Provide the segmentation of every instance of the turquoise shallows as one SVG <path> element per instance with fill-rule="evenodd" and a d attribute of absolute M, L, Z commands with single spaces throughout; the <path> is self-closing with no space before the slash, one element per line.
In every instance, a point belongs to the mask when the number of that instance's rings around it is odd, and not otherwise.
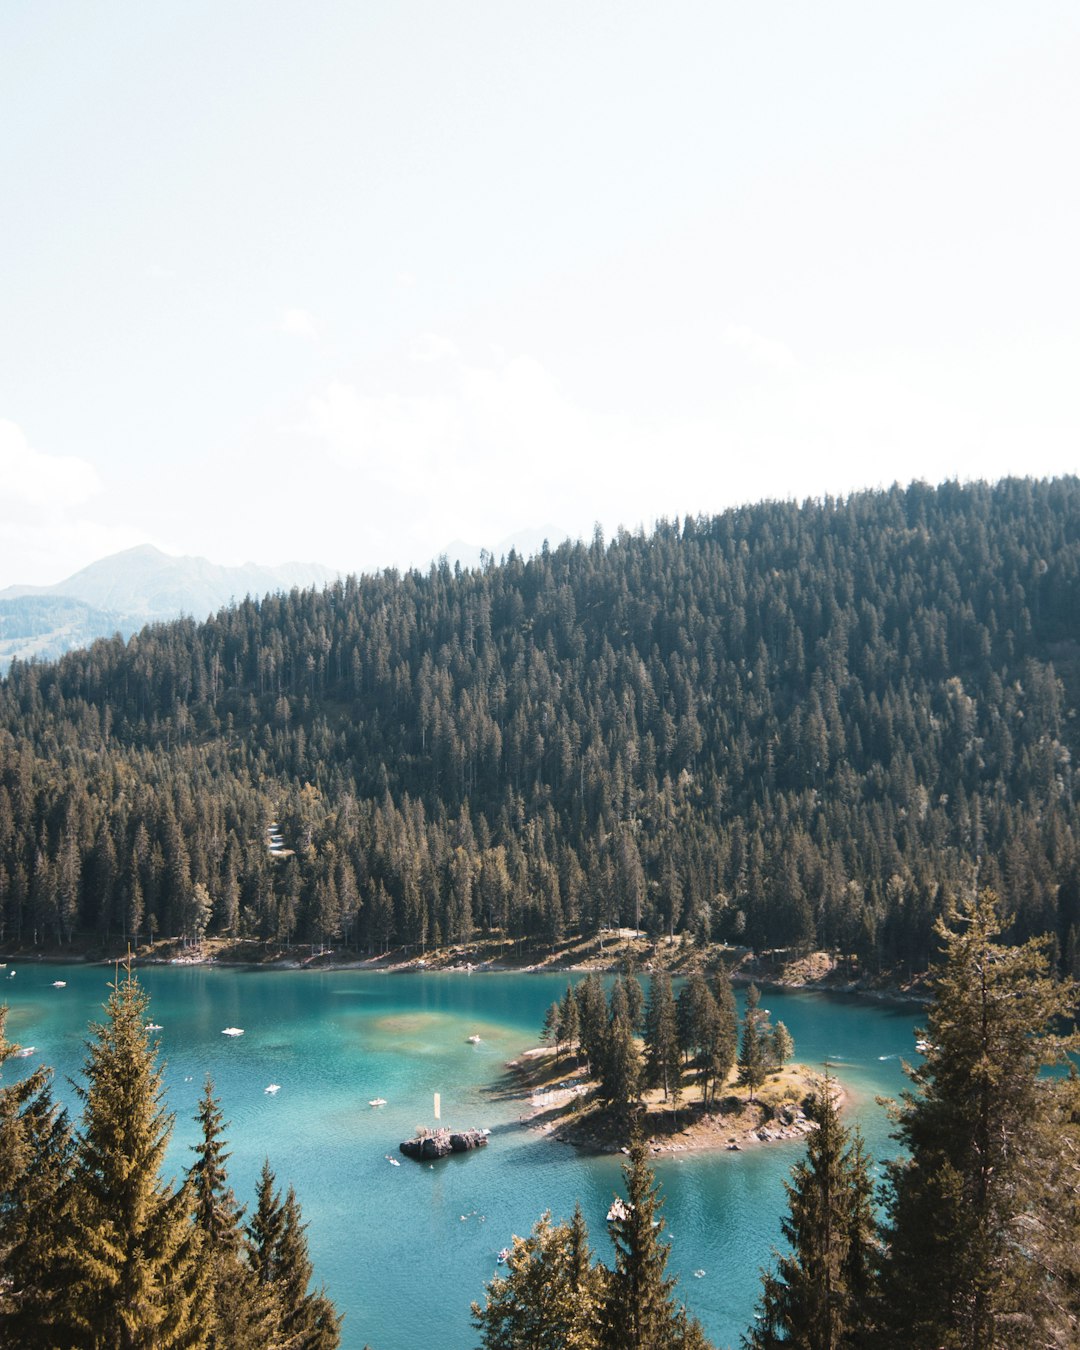
<path fill-rule="evenodd" d="M 211 1073 L 229 1128 L 231 1181 L 241 1202 L 250 1203 L 264 1155 L 269 1157 L 280 1184 L 296 1186 L 318 1278 L 344 1314 L 343 1345 L 352 1350 L 464 1350 L 477 1344 L 469 1313 L 513 1233 L 526 1234 L 544 1209 L 565 1218 L 580 1198 L 597 1255 L 610 1259 L 604 1217 L 621 1177 L 619 1157 L 586 1157 L 520 1126 L 521 1103 L 503 1066 L 521 1050 L 536 1044 L 545 1009 L 565 988 L 567 975 L 476 973 L 402 974 L 155 967 L 137 971 L 150 996 L 176 1126 L 168 1164 L 177 1171 L 187 1166 L 196 1130 L 193 1118 L 206 1073 Z M 680 1294 L 718 1346 L 734 1345 L 752 1317 L 761 1266 L 769 1262 L 784 1204 L 783 1181 L 801 1149 L 795 1144 L 774 1144 L 751 1151 L 663 1158 L 657 1165 Z M 765 992 L 762 1002 L 793 1034 L 798 1060 L 831 1063 L 852 1094 L 848 1119 L 860 1120 L 874 1160 L 893 1156 L 888 1122 L 873 1098 L 903 1089 L 900 1055 L 914 1059 L 914 1010 L 821 995 Z M 7 1080 L 41 1060 L 56 1069 L 55 1091 L 78 1113 L 69 1078 L 80 1082 L 88 1022 L 100 1019 L 112 968 L 9 963 L 0 973 L 0 1001 L 9 1004 L 8 1036 L 36 1053 L 5 1068 Z M 429 1165 L 387 1161 L 418 1124 L 432 1124 L 433 1093 L 440 1092 L 444 1124 L 487 1127 L 492 1131 L 489 1148 Z"/>

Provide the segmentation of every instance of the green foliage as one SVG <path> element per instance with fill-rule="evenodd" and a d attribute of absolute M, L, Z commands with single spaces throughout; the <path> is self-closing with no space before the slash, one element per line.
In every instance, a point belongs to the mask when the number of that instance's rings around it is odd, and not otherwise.
<path fill-rule="evenodd" d="M 270 1343 L 292 1350 L 334 1350 L 340 1343 L 340 1318 L 324 1291 L 313 1292 L 309 1288 L 313 1270 L 308 1253 L 306 1230 L 293 1189 L 289 1188 L 283 1201 L 275 1187 L 275 1178 L 267 1160 L 263 1167 L 257 1189 L 256 1210 L 247 1229 L 251 1266 L 269 1308 L 269 1319 L 272 1330 Z"/>
<path fill-rule="evenodd" d="M 645 1024 L 645 1080 L 648 1087 L 663 1087 L 665 1101 L 673 1093 L 677 1101 L 680 1093 L 679 1051 L 676 1009 L 669 974 L 660 971 L 651 977 Z"/>
<path fill-rule="evenodd" d="M 83 1108 L 75 1155 L 70 1217 L 59 1241 L 66 1277 L 65 1313 L 69 1323 L 69 1344 L 101 1350 L 204 1346 L 206 1285 L 201 1262 L 201 1235 L 192 1222 L 191 1187 L 163 1181 L 160 1171 L 174 1122 L 165 1109 L 162 1076 L 147 1030 L 149 998 L 129 970 L 110 988 L 105 1022 L 92 1026 L 85 1067 L 86 1085 L 78 1089 Z"/>
<path fill-rule="evenodd" d="M 750 1101 L 754 1100 L 754 1092 L 764 1083 L 770 1064 L 770 1037 L 767 1016 L 760 1008 L 760 993 L 755 985 L 751 984 L 747 991 L 737 1063 L 739 1082 L 750 1089 Z"/>
<path fill-rule="evenodd" d="M 785 1024 L 781 1020 L 772 1028 L 769 1040 L 769 1057 L 771 1064 L 777 1068 L 781 1068 L 794 1054 L 794 1042 Z"/>
<path fill-rule="evenodd" d="M 473 1323 L 482 1336 L 482 1350 L 599 1350 L 599 1313 L 605 1271 L 593 1265 L 584 1218 L 578 1206 L 572 1220 L 552 1226 L 549 1212 L 541 1216 L 529 1238 L 515 1237 L 506 1264 L 506 1274 L 495 1277 L 487 1286 L 485 1304 L 472 1303 Z"/>
<path fill-rule="evenodd" d="M 458 575 L 445 568 L 348 579 L 329 588 L 243 602 L 202 624 L 178 620 L 41 665 L 16 663 L 0 687 L 0 934 L 24 945 L 199 933 L 336 942 L 375 951 L 498 929 L 526 944 L 619 924 L 775 947 L 827 946 L 861 966 L 925 966 L 933 952 L 933 922 L 968 884 L 975 861 L 1015 914 L 1016 938 L 1054 931 L 1063 960 L 1076 964 L 1080 926 L 1080 820 L 1070 777 L 1077 755 L 1075 614 L 1080 611 L 1080 480 L 902 488 L 800 505 L 775 502 L 659 526 L 649 538 L 621 534 L 606 547 L 577 543 Z M 266 829 L 278 824 L 284 847 L 271 853 Z"/>
<path fill-rule="evenodd" d="M 604 1036 L 600 1075 L 599 1096 L 608 1106 L 623 1133 L 628 1135 L 633 1117 L 640 1104 L 643 1070 L 641 1056 L 632 1029 L 626 996 L 626 983 L 617 980 L 612 989 L 607 1027 Z"/>
<path fill-rule="evenodd" d="M 576 997 L 570 984 L 568 982 L 565 994 L 559 1005 L 558 1028 L 558 1040 L 570 1050 L 579 1042 L 580 1028 L 580 1022 Z"/>
<path fill-rule="evenodd" d="M 1077 1037 L 1060 1034 L 1076 1013 L 1077 987 L 1049 978 L 1048 939 L 1037 939 L 1014 948 L 998 941 L 1004 926 L 991 892 L 961 904 L 937 930 L 945 952 L 925 1030 L 925 1060 L 909 1072 L 915 1086 L 899 1106 L 897 1138 L 906 1152 L 891 1168 L 886 1234 L 888 1245 L 882 1275 L 883 1322 L 890 1345 L 937 1344 L 976 1349 L 1043 1343 L 1046 1327 L 1058 1324 L 1064 1308 L 1077 1309 L 1076 1285 L 1053 1274 L 1053 1240 L 1045 1241 L 1050 1262 L 1039 1259 L 1056 1200 L 1046 1195 L 1045 1176 L 1060 1169 L 1063 1138 L 1053 1139 L 1045 1125 L 1059 1113 L 1054 1103 L 1072 1087 L 1040 1082 L 1040 1070 L 1077 1046 Z M 1062 1198 L 1075 1215 L 1075 1183 Z"/>
<path fill-rule="evenodd" d="M 224 1124 L 219 1102 L 214 1095 L 212 1083 L 208 1075 L 196 1117 L 201 1129 L 200 1143 L 191 1147 L 197 1156 L 189 1172 L 189 1184 L 193 1196 L 195 1224 L 202 1237 L 202 1263 L 211 1288 L 206 1326 L 211 1350 L 259 1350 L 266 1345 L 272 1329 L 271 1305 L 245 1258 L 245 1239 L 241 1224 L 243 1213 L 228 1183 L 226 1164 L 229 1156 L 223 1136 Z"/>
<path fill-rule="evenodd" d="M 53 1327 L 61 1325 L 62 1291 L 54 1240 L 57 1226 L 67 1220 L 66 1192 L 70 1176 L 73 1142 L 66 1113 L 52 1101 L 50 1071 L 40 1066 L 19 1082 L 0 1088 L 0 1345 L 32 1344 L 35 1337 L 44 1339 Z M 5 1040 L 6 1007 L 0 1007 L 0 1069 L 18 1048 Z"/>
<path fill-rule="evenodd" d="M 868 1161 L 859 1134 L 842 1127 L 828 1077 L 816 1092 L 812 1112 L 819 1125 L 808 1141 L 805 1160 L 796 1165 L 786 1186 L 788 1213 L 781 1226 L 791 1251 L 777 1258 L 775 1269 L 763 1274 L 763 1291 L 753 1329 L 743 1343 L 751 1350 L 779 1350 L 783 1345 L 808 1350 L 850 1350 L 872 1343 L 870 1313 L 875 1232 Z"/>
<path fill-rule="evenodd" d="M 181 1186 L 162 1180 L 161 1167 L 173 1123 L 165 1108 L 160 1070 L 147 1028 L 148 998 L 129 970 L 111 987 L 104 1023 L 90 1028 L 80 1129 L 73 1138 L 65 1114 L 52 1103 L 48 1070 L 39 1069 L 0 1092 L 0 1344 L 89 1350 L 332 1350 L 339 1344 L 339 1318 L 325 1294 L 308 1292 L 311 1270 L 299 1207 L 291 1189 L 282 1204 L 267 1167 L 249 1235 L 240 1230 L 241 1213 L 228 1183 L 222 1115 L 208 1080 L 198 1109 L 201 1137 L 192 1168 Z M 0 1009 L 0 1066 L 15 1052 L 3 1037 L 6 1009 Z"/>
<path fill-rule="evenodd" d="M 615 1249 L 614 1264 L 606 1283 L 602 1315 L 602 1344 L 605 1350 L 681 1350 L 704 1343 L 700 1328 L 675 1301 L 676 1280 L 665 1273 L 670 1248 L 662 1239 L 664 1228 L 654 1177 L 648 1165 L 646 1146 L 638 1135 L 631 1141 L 629 1161 L 623 1166 L 628 1194 L 609 1222 L 609 1233 Z"/>

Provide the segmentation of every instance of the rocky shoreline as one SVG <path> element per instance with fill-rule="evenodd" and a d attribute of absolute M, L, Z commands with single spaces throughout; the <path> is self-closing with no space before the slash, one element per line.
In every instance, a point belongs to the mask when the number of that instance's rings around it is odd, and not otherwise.
<path fill-rule="evenodd" d="M 769 1144 L 800 1142 L 818 1126 L 806 1113 L 805 1102 L 823 1078 L 822 1072 L 806 1065 L 788 1065 L 753 1103 L 730 1082 L 716 1103 L 705 1110 L 696 1101 L 669 1108 L 653 1093 L 640 1120 L 648 1149 L 656 1155 L 714 1151 L 744 1151 Z M 607 1115 L 591 1102 L 593 1084 L 577 1069 L 559 1074 L 550 1050 L 540 1047 L 525 1052 L 506 1066 L 519 1084 L 523 1106 L 520 1122 L 544 1137 L 592 1153 L 625 1152 L 625 1142 Z M 831 1072 L 829 1076 L 836 1102 L 842 1110 L 849 1094 Z M 552 1070 L 560 1081 L 552 1081 Z"/>

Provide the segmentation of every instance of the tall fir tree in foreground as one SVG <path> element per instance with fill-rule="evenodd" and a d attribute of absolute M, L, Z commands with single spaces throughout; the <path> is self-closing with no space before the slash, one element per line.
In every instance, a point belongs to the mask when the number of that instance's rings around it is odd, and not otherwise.
<path fill-rule="evenodd" d="M 196 1117 L 200 1127 L 200 1141 L 191 1147 L 196 1155 L 188 1176 L 194 1207 L 194 1222 L 202 1237 L 202 1257 L 210 1287 L 209 1347 L 213 1350 L 260 1350 L 270 1342 L 272 1312 L 270 1300 L 245 1258 L 245 1238 L 241 1223 L 243 1212 L 229 1184 L 226 1164 L 228 1160 L 222 1112 L 208 1075 Z"/>
<path fill-rule="evenodd" d="M 58 1274 L 54 1236 L 56 1225 L 64 1221 L 73 1142 L 66 1112 L 52 1098 L 50 1070 L 41 1065 L 21 1080 L 0 1089 L 0 1345 L 45 1343 L 60 1320 L 64 1289 Z M 18 1049 L 5 1038 L 7 1007 L 0 1007 L 0 1070 Z"/>
<path fill-rule="evenodd" d="M 1078 1291 L 1040 1256 L 1039 1236 L 1045 1232 L 1046 1119 L 1064 1089 L 1059 1082 L 1039 1078 L 1041 1068 L 1059 1062 L 1078 1041 L 1059 1032 L 1075 1015 L 1077 991 L 1072 982 L 1057 982 L 1049 976 L 1049 939 L 1034 939 L 1017 948 L 1003 945 L 995 897 L 988 892 L 963 904 L 936 928 L 946 954 L 928 1016 L 923 1064 L 909 1071 L 916 1090 L 905 1094 L 896 1116 L 904 1156 L 891 1165 L 886 1233 L 887 1247 L 882 1276 L 882 1346 L 991 1350 L 1059 1343 L 1050 1334 L 1076 1306 Z"/>
<path fill-rule="evenodd" d="M 630 1157 L 624 1168 L 628 1198 L 615 1206 L 608 1230 L 615 1248 L 614 1267 L 607 1278 L 603 1310 L 602 1350 L 707 1350 L 708 1344 L 698 1323 L 675 1300 L 676 1280 L 665 1273 L 670 1247 L 662 1239 L 664 1225 L 653 1173 L 648 1165 L 645 1142 L 636 1134 L 630 1145 Z"/>
<path fill-rule="evenodd" d="M 810 1109 L 819 1126 L 808 1139 L 805 1160 L 795 1165 L 790 1182 L 785 1183 L 789 1210 L 780 1227 L 791 1249 L 763 1277 L 763 1289 L 755 1325 L 743 1343 L 750 1350 L 779 1350 L 782 1346 L 811 1350 L 850 1350 L 874 1344 L 870 1334 L 870 1303 L 876 1239 L 868 1163 L 859 1131 L 847 1131 L 839 1118 L 831 1082 L 827 1077 L 814 1094 Z"/>
<path fill-rule="evenodd" d="M 256 1208 L 247 1230 L 251 1264 L 262 1293 L 268 1302 L 271 1331 L 269 1345 L 287 1350 L 335 1350 L 340 1343 L 341 1318 L 323 1290 L 312 1292 L 310 1286 L 313 1270 L 308 1251 L 306 1232 L 294 1191 L 290 1186 L 282 1201 L 270 1163 L 265 1160 L 258 1185 Z"/>
<path fill-rule="evenodd" d="M 106 1004 L 107 1021 L 92 1026 L 86 1065 L 86 1086 L 78 1089 L 84 1107 L 76 1150 L 69 1225 L 59 1245 L 66 1269 L 67 1345 L 95 1350 L 169 1350 L 207 1345 L 209 1289 L 201 1256 L 201 1232 L 192 1224 L 192 1188 L 161 1179 L 161 1168 L 174 1121 L 165 1109 L 162 1076 L 147 1030 L 148 997 L 130 971 L 117 978 Z"/>

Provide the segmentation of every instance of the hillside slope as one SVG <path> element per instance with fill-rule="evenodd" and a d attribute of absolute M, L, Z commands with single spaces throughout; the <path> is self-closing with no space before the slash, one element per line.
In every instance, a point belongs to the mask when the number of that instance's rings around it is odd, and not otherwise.
<path fill-rule="evenodd" d="M 1076 966 L 1080 935 L 1075 764 L 1080 680 L 1080 481 L 1067 480 L 898 489 L 803 505 L 772 503 L 662 525 L 652 534 L 573 544 L 469 571 L 392 572 L 226 608 L 204 624 L 174 623 L 64 657 L 55 668 L 17 667 L 0 690 L 0 884 L 8 937 L 105 933 L 227 931 L 362 945 L 465 940 L 480 926 L 538 939 L 615 923 L 771 946 L 829 946 L 868 964 L 924 965 L 933 952 L 932 923 L 952 893 L 992 884 L 1017 916 L 1016 933 L 1054 931 L 1063 964 Z M 282 844 L 269 850 L 269 823 L 278 823 Z"/>

